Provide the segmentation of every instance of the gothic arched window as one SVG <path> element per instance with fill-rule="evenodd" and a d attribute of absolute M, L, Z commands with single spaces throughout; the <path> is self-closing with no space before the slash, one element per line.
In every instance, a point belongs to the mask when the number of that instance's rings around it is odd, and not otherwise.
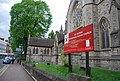
<path fill-rule="evenodd" d="M 76 3 L 74 7 L 75 7 L 72 14 L 73 14 L 72 17 L 73 28 L 77 28 L 77 27 L 81 26 L 82 22 L 82 8 L 81 7 L 82 3 L 81 2 L 77 2 L 79 3 Z"/>
<path fill-rule="evenodd" d="M 107 20 L 106 19 L 102 19 L 100 30 L 101 32 L 100 31 L 101 35 L 101 47 L 102 49 L 107 48 L 109 48 L 110 44 L 109 46 L 109 25 Z"/>
<path fill-rule="evenodd" d="M 44 54 L 46 54 L 46 47 L 44 50 Z"/>
<path fill-rule="evenodd" d="M 36 54 L 38 54 L 38 48 L 36 48 Z"/>
<path fill-rule="evenodd" d="M 35 54 L 35 48 L 33 48 L 33 54 Z"/>
<path fill-rule="evenodd" d="M 49 49 L 47 49 L 47 53 L 49 56 Z"/>
<path fill-rule="evenodd" d="M 41 49 L 40 52 L 40 54 L 43 54 L 43 49 Z"/>

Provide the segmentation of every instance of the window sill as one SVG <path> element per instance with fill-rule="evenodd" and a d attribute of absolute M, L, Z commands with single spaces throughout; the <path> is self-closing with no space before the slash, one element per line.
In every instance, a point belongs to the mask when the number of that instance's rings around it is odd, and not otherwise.
<path fill-rule="evenodd" d="M 105 48 L 104 49 L 96 50 L 93 51 L 97 52 L 107 51 L 111 51 L 111 48 Z"/>

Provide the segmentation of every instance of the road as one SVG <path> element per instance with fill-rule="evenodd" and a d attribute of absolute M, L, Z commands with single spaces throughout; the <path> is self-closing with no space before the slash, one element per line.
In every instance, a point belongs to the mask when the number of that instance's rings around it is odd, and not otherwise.
<path fill-rule="evenodd" d="M 0 74 L 0 81 L 34 81 L 27 73 L 22 67 L 21 65 L 17 64 L 8 64 L 4 67 L 7 69 L 3 69 L 5 70 Z"/>

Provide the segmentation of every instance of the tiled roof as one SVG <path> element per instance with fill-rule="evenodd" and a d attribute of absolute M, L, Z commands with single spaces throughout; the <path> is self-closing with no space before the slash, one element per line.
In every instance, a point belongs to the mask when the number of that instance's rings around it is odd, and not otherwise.
<path fill-rule="evenodd" d="M 28 43 L 29 46 L 33 46 L 42 47 L 53 47 L 54 43 L 54 40 L 49 38 L 40 38 L 30 37 Z"/>

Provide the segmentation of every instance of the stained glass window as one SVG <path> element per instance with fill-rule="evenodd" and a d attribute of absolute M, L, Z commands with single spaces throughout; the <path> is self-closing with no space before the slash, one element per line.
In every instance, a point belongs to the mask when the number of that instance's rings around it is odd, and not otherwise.
<path fill-rule="evenodd" d="M 109 26 L 108 22 L 104 19 L 103 18 L 101 25 L 101 48 L 109 48 L 109 28 L 108 30 Z"/>
<path fill-rule="evenodd" d="M 81 16 L 82 18 L 82 13 L 81 4 L 79 3 L 75 5 L 78 5 L 76 6 L 75 7 L 75 8 L 73 12 L 73 26 L 74 28 L 78 27 L 82 24 L 82 20 Z"/>

